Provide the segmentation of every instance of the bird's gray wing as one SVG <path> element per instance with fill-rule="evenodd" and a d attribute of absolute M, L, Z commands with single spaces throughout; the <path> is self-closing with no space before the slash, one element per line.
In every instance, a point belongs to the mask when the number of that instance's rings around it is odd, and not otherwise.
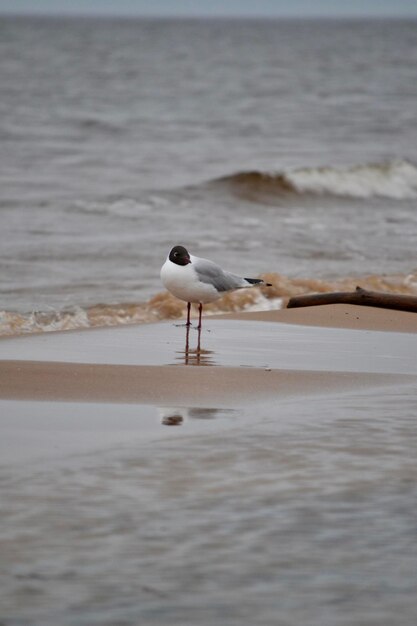
<path fill-rule="evenodd" d="M 245 279 L 233 274 L 224 271 L 216 264 L 208 260 L 194 257 L 193 265 L 199 280 L 204 283 L 213 285 L 217 291 L 222 292 L 249 286 L 245 280 Z"/>

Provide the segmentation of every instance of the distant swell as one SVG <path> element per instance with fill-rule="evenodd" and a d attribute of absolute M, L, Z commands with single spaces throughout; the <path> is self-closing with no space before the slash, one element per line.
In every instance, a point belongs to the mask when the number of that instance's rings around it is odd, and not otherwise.
<path fill-rule="evenodd" d="M 270 172 L 253 170 L 240 172 L 217 179 L 215 183 L 229 186 L 240 196 L 252 200 L 264 195 L 283 196 L 289 194 L 325 196 L 335 196 L 362 199 L 376 197 L 398 199 L 408 199 L 417 198 L 417 166 L 405 160 L 399 160 L 384 163 L 362 164 L 345 167 L 316 167 L 302 168 L 286 171 Z"/>
<path fill-rule="evenodd" d="M 0 311 L 0 335 L 16 335 L 29 333 L 67 330 L 94 327 L 115 326 L 127 324 L 152 322 L 178 319 L 185 316 L 186 304 L 173 297 L 167 292 L 160 292 L 147 302 L 111 304 L 100 304 L 88 307 L 75 306 L 71 308 L 54 311 L 22 313 L 13 311 Z M 417 272 L 406 275 L 372 275 L 365 277 L 349 277 L 329 281 L 310 278 L 293 278 L 275 273 L 264 274 L 262 278 L 273 285 L 267 288 L 256 288 L 240 290 L 226 294 L 222 299 L 204 307 L 205 315 L 246 311 L 280 309 L 289 297 L 310 293 L 322 293 L 336 291 L 353 291 L 357 285 L 370 290 L 402 294 L 417 295 Z"/>

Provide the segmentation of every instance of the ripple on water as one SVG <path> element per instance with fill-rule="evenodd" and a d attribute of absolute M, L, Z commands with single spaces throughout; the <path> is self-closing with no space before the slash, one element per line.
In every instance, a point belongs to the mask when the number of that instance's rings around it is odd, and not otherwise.
<path fill-rule="evenodd" d="M 415 410 L 417 395 L 412 387 L 394 387 L 337 396 L 284 399 L 278 403 L 235 411 L 210 410 L 208 414 L 186 410 L 182 428 L 165 429 L 141 440 L 140 428 L 117 446 L 48 465 L 4 466 L 2 486 L 2 527 L 3 553 L 1 566 L 3 617 L 23 623 L 55 624 L 74 621 L 81 624 L 178 624 L 307 623 L 317 625 L 381 623 L 412 624 L 416 613 L 416 579 L 415 504 L 417 493 Z M 115 407 L 117 421 L 135 408 Z M 161 413 L 154 409 L 154 419 L 160 424 Z"/>

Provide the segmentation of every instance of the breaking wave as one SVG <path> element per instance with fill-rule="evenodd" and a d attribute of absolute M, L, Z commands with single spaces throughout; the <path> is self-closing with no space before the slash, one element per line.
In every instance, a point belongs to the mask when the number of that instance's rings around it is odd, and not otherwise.
<path fill-rule="evenodd" d="M 172 320 L 185 317 L 186 305 L 166 292 L 161 292 L 146 302 L 139 303 L 99 304 L 85 308 L 79 307 L 54 311 L 41 311 L 26 313 L 10 311 L 0 311 L 0 335 L 6 336 L 30 333 L 68 330 L 86 328 L 112 326 Z M 407 275 L 372 275 L 365 277 L 349 277 L 336 280 L 296 279 L 275 273 L 263 274 L 262 278 L 273 285 L 267 288 L 262 287 L 232 292 L 227 294 L 217 301 L 204 307 L 205 315 L 246 311 L 281 309 L 290 297 L 310 293 L 322 293 L 336 291 L 353 291 L 358 285 L 366 289 L 384 292 L 417 295 L 417 271 Z"/>
<path fill-rule="evenodd" d="M 417 167 L 409 161 L 403 160 L 397 160 L 384 163 L 362 164 L 345 167 L 308 167 L 285 171 L 271 172 L 254 170 L 240 172 L 217 179 L 215 183 L 225 184 L 229 186 L 240 196 L 249 199 L 256 199 L 259 194 L 278 196 L 293 194 L 301 195 L 334 196 L 358 199 L 374 198 L 407 199 L 417 198 Z"/>

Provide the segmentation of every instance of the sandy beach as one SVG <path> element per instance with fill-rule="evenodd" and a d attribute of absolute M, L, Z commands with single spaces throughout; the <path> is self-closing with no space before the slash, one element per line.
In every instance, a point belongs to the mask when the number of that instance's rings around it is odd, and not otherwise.
<path fill-rule="evenodd" d="M 185 347 L 186 328 L 169 323 L 74 331 L 3 339 L 0 343 L 1 398 L 29 400 L 132 402 L 149 404 L 174 403 L 182 405 L 241 405 L 249 401 L 255 402 L 277 395 L 320 393 L 372 384 L 385 384 L 417 375 L 412 343 L 404 334 L 416 333 L 417 315 L 410 313 L 356 306 L 328 305 L 301 309 L 250 313 L 211 317 L 206 320 L 202 333 L 201 350 L 197 351 L 197 330 L 190 330 L 188 351 Z M 387 344 L 390 351 L 386 356 Z"/>

